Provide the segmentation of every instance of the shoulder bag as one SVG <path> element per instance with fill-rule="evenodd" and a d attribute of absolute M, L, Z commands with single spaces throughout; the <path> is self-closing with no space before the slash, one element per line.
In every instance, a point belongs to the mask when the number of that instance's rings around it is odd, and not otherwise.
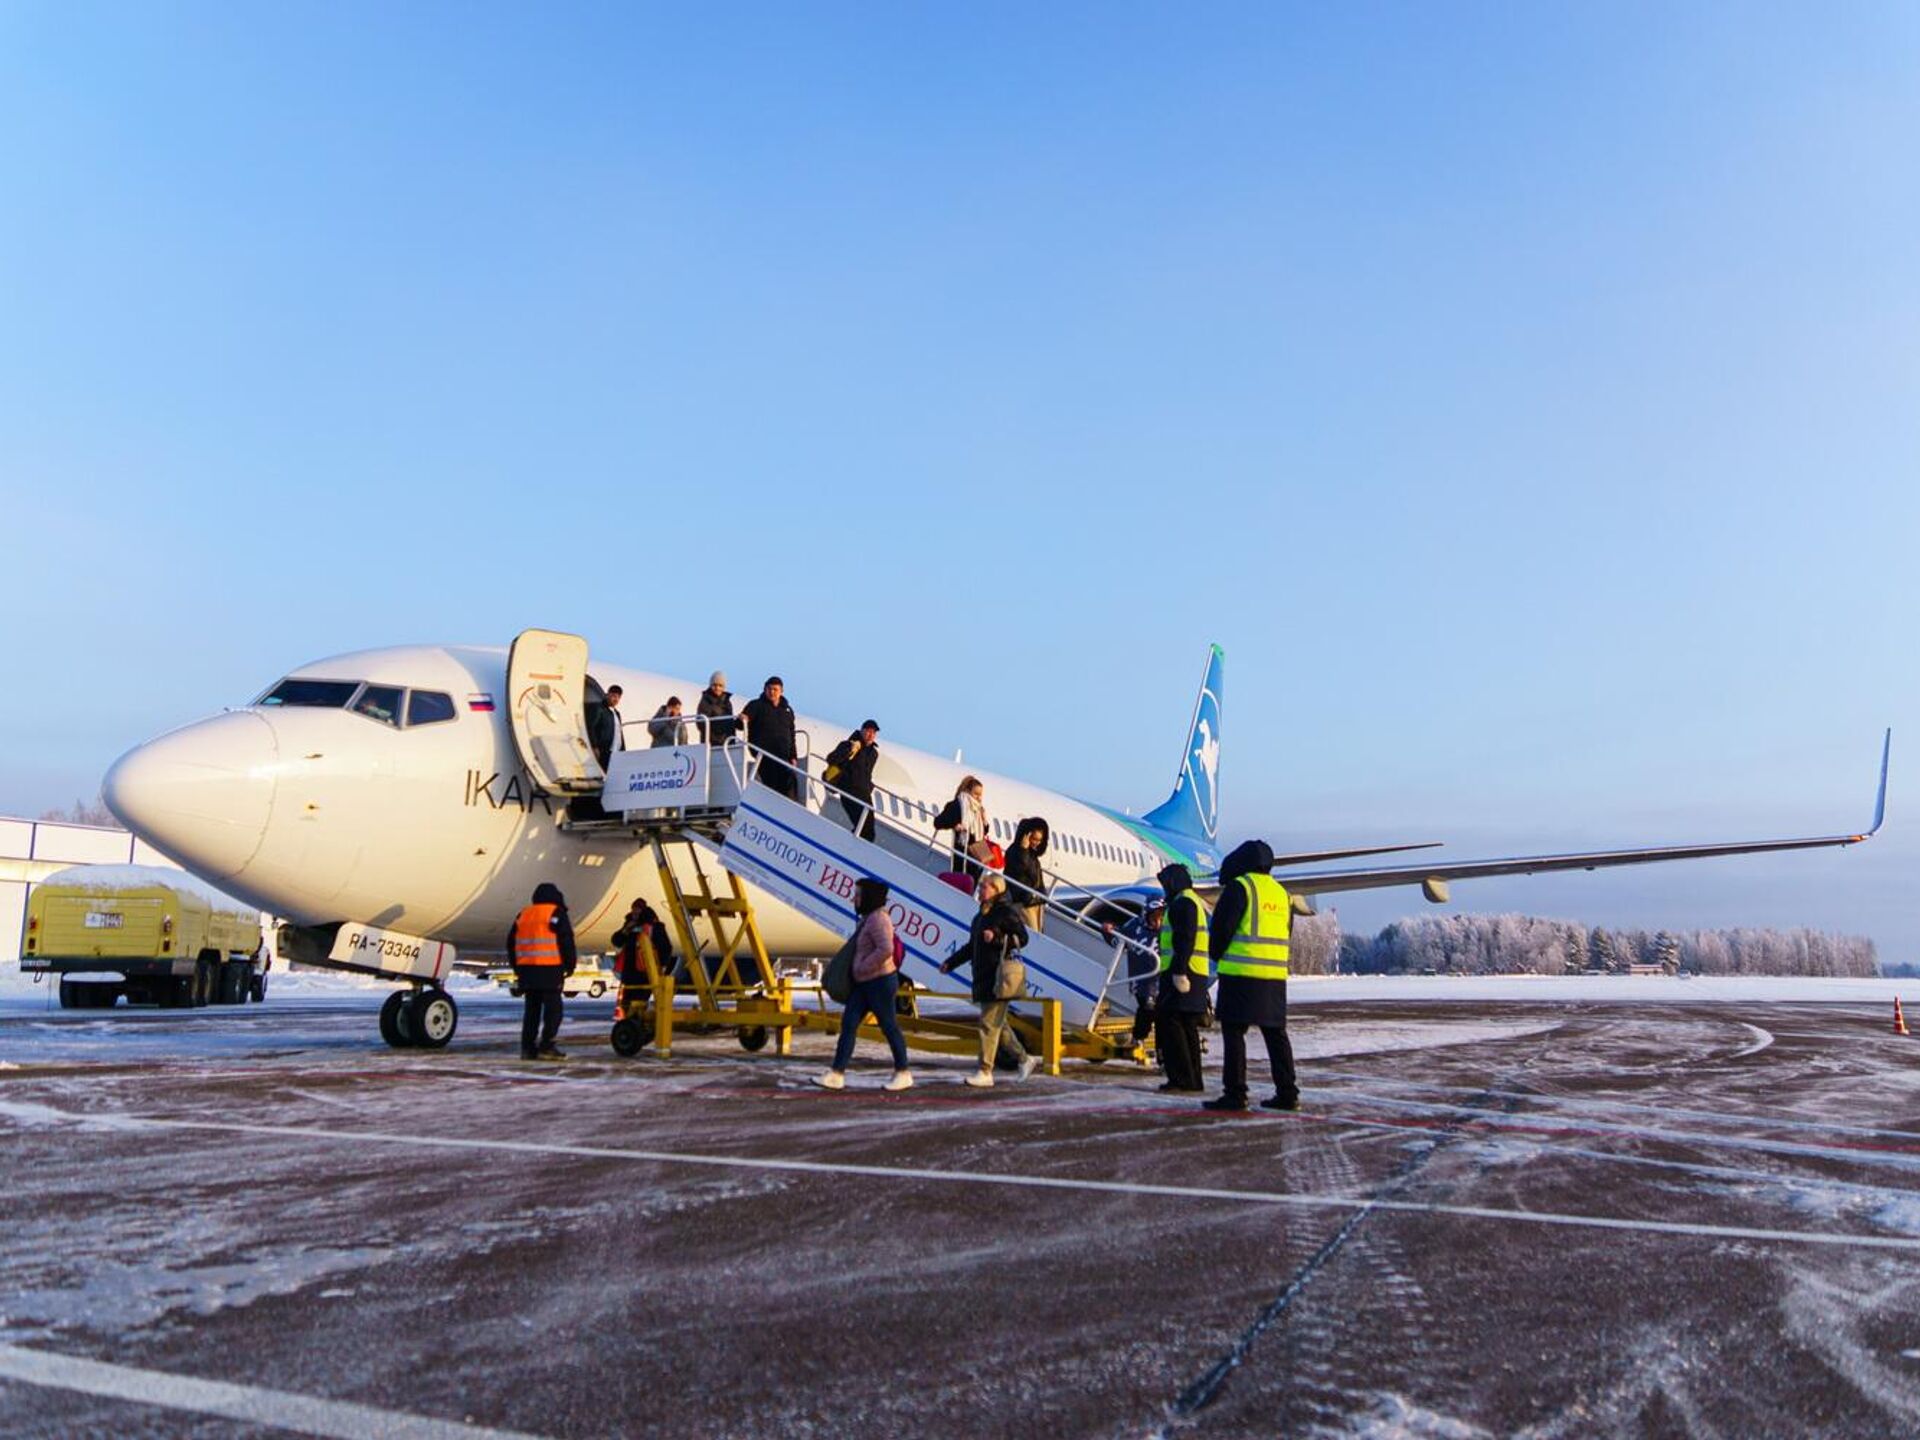
<path fill-rule="evenodd" d="M 1016 952 L 1004 953 L 997 969 L 993 989 L 994 998 L 998 1001 L 1009 1001 L 1024 998 L 1026 994 L 1025 968 L 1022 956 Z"/>
<path fill-rule="evenodd" d="M 852 983 L 852 963 L 855 950 L 855 939 L 850 937 L 828 962 L 822 977 L 823 988 L 830 999 L 843 1006 L 851 999 Z"/>

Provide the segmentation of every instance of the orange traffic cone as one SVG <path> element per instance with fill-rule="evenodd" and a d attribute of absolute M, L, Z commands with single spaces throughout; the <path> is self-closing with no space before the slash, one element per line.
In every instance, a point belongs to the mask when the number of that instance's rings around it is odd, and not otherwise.
<path fill-rule="evenodd" d="M 1911 1034 L 1904 1017 L 1900 1001 L 1897 996 L 1894 1003 L 1894 1034 L 1902 1036 L 1907 1036 Z"/>

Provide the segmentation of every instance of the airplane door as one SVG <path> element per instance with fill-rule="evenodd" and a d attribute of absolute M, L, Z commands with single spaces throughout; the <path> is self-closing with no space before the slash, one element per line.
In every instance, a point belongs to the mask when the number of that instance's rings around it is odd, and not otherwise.
<path fill-rule="evenodd" d="M 599 794 L 605 777 L 588 738 L 585 709 L 588 645 L 583 637 L 530 628 L 517 636 L 510 651 L 507 686 L 510 727 L 521 761 L 538 787 L 550 793 Z"/>

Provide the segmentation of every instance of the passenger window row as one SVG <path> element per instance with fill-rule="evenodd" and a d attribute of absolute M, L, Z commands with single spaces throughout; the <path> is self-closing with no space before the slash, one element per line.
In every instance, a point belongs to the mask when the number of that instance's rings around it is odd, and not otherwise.
<path fill-rule="evenodd" d="M 1105 860 L 1111 863 L 1128 864 L 1144 867 L 1150 862 L 1144 852 L 1123 849 L 1110 843 L 1090 840 L 1057 831 L 1054 838 L 1071 853 Z M 887 791 L 879 791 L 878 807 L 895 818 L 930 823 L 934 813 L 930 806 Z M 1003 819 L 992 819 L 990 825 L 993 836 L 1004 844 L 1011 844 L 1015 827 Z"/>

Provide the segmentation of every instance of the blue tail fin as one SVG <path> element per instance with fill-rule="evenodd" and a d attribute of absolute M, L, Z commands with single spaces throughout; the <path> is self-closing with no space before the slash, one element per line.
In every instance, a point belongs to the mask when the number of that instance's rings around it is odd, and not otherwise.
<path fill-rule="evenodd" d="M 1174 792 L 1166 801 L 1143 817 L 1148 824 L 1179 834 L 1214 841 L 1217 831 L 1218 792 L 1217 787 L 1220 751 L 1224 653 L 1216 644 L 1210 650 Z"/>

